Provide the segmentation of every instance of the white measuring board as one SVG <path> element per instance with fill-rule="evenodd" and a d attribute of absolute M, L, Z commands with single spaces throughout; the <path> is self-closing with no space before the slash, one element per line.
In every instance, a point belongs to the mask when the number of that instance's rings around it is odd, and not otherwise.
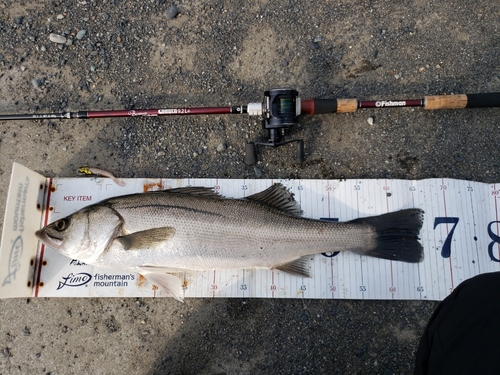
<path fill-rule="evenodd" d="M 310 257 L 311 278 L 303 278 L 275 270 L 215 270 L 203 272 L 188 272 L 179 275 L 183 281 L 185 297 L 236 297 L 350 299 L 373 299 L 442 300 L 461 282 L 478 274 L 500 270 L 500 222 L 498 210 L 500 184 L 489 184 L 450 179 L 404 180 L 305 180 L 193 179 L 125 179 L 126 187 L 119 187 L 109 179 L 77 178 L 47 178 L 46 204 L 41 213 L 40 228 L 85 206 L 113 196 L 154 190 L 187 186 L 199 186 L 212 187 L 224 197 L 241 198 L 261 191 L 275 183 L 281 183 L 294 193 L 305 217 L 344 221 L 413 207 L 425 210 L 424 221 L 420 236 L 426 254 L 423 262 L 415 264 L 379 259 L 342 252 L 338 254 L 320 254 Z M 32 295 L 43 297 L 62 297 L 165 296 L 164 292 L 139 275 L 118 269 L 101 269 L 70 259 L 39 243 Z"/>

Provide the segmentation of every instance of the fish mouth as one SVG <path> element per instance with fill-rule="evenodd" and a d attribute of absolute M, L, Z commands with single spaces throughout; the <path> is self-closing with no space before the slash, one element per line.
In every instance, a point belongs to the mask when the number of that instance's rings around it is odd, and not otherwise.
<path fill-rule="evenodd" d="M 43 243 L 57 250 L 58 250 L 62 247 L 63 239 L 58 237 L 52 236 L 42 229 L 35 232 L 36 237 L 42 241 L 42 243 Z"/>

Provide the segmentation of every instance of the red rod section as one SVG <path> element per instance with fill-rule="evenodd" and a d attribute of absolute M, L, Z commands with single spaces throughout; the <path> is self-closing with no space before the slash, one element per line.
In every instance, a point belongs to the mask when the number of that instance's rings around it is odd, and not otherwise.
<path fill-rule="evenodd" d="M 413 99 L 409 100 L 387 100 L 365 101 L 358 101 L 358 108 L 375 108 L 398 107 L 404 107 L 423 106 L 424 102 L 423 99 Z"/>
<path fill-rule="evenodd" d="M 87 112 L 87 117 L 90 118 L 117 117 L 151 116 L 181 115 L 225 114 L 232 113 L 232 107 L 209 107 L 205 108 L 182 108 L 160 109 L 149 109 L 127 110 L 96 111 L 91 111 Z"/>

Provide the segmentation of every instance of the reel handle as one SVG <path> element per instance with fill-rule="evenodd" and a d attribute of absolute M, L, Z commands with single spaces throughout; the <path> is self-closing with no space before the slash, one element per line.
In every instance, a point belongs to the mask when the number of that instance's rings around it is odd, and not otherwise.
<path fill-rule="evenodd" d="M 304 141 L 302 140 L 297 140 L 297 148 L 296 159 L 299 164 L 303 163 L 305 159 L 304 148 Z"/>
<path fill-rule="evenodd" d="M 300 140 L 294 140 L 288 141 L 281 143 L 273 143 L 255 142 L 250 142 L 245 145 L 245 151 L 244 164 L 248 166 L 254 165 L 257 160 L 255 150 L 255 144 L 259 145 L 277 147 L 288 143 L 297 142 L 296 159 L 297 163 L 303 163 L 305 159 L 304 142 L 301 138 Z"/>
<path fill-rule="evenodd" d="M 255 146 L 253 142 L 250 142 L 245 145 L 245 151 L 244 164 L 248 166 L 250 166 L 256 163 Z"/>

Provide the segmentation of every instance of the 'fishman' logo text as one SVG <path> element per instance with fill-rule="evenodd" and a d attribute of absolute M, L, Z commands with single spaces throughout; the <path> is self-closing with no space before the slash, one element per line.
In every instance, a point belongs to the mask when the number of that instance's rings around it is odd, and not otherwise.
<path fill-rule="evenodd" d="M 406 105 L 406 101 L 376 101 L 375 106 L 378 107 L 391 107 L 404 106 Z"/>

